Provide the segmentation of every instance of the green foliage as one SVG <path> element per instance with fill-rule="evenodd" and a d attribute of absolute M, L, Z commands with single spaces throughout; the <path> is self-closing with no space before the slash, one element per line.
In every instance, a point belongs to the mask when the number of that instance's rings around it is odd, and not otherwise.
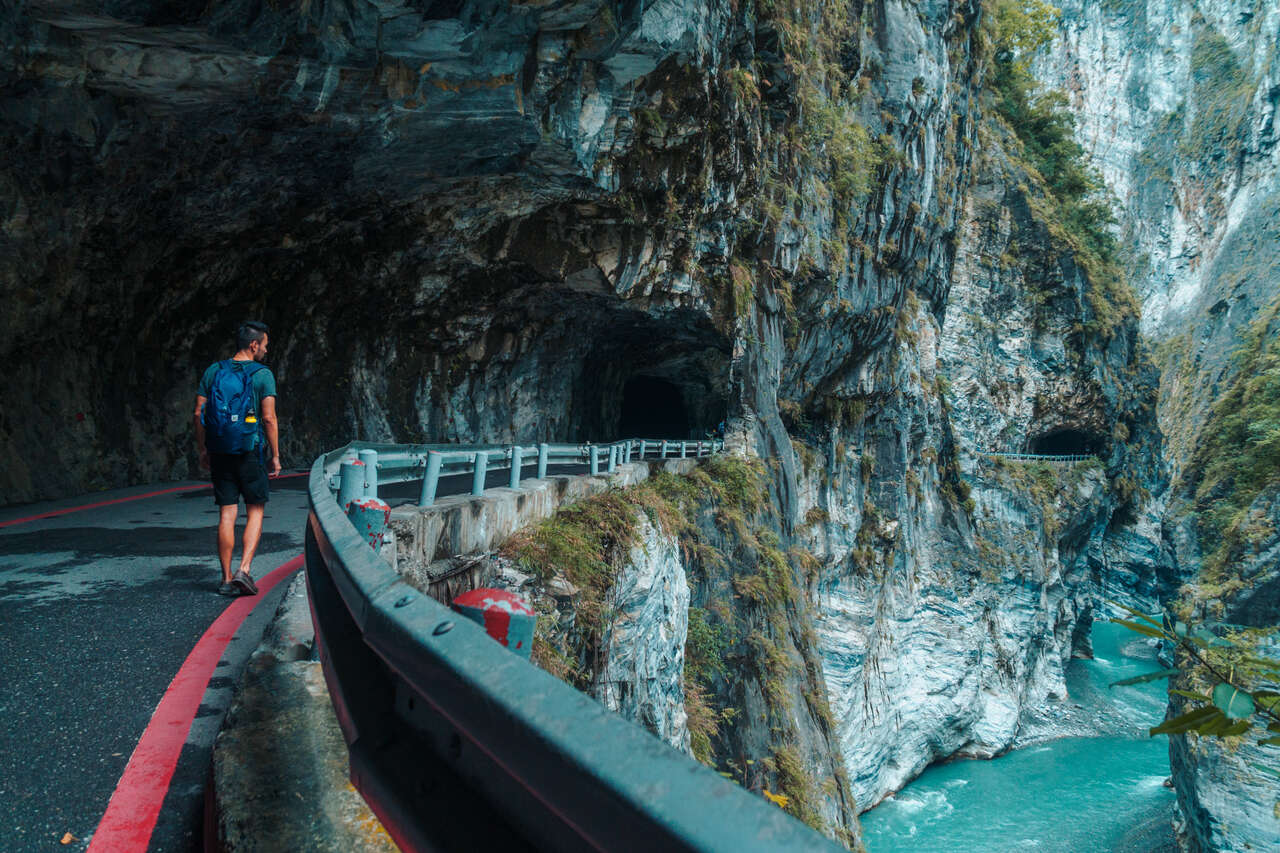
<path fill-rule="evenodd" d="M 687 535 L 693 530 L 689 520 L 700 500 L 712 502 L 737 518 L 760 511 L 767 498 L 759 462 L 718 456 L 708 459 L 687 477 L 663 472 L 632 488 L 611 490 L 559 509 L 551 518 L 517 533 L 503 545 L 503 554 L 544 582 L 560 573 L 580 590 L 574 606 L 579 645 L 577 658 L 560 649 L 551 648 L 546 637 L 536 637 L 533 652 L 539 665 L 582 688 L 591 681 L 590 667 L 580 663 L 591 659 L 612 616 L 607 606 L 607 596 L 631 548 L 638 542 L 637 513 L 642 512 L 653 522 L 674 535 Z"/>
<path fill-rule="evenodd" d="M 1125 281 L 1117 242 L 1110 229 L 1116 222 L 1112 208 L 1113 201 L 1100 174 L 1087 163 L 1083 150 L 1074 137 L 1074 119 L 1067 106 L 1066 96 L 1060 91 L 1040 92 L 1028 64 L 1036 52 L 1051 41 L 1059 19 L 1059 11 L 1040 0 L 1002 0 L 996 5 L 993 20 L 994 63 L 988 77 L 996 113 L 1008 124 L 1022 145 L 1022 155 L 1032 172 L 1042 179 L 1048 194 L 1049 206 L 1036 211 L 1046 220 L 1054 237 L 1071 250 L 1090 281 L 1089 301 L 1094 315 L 1092 331 L 1109 339 L 1123 319 L 1138 315 L 1138 302 Z"/>
<path fill-rule="evenodd" d="M 1254 732 L 1263 745 L 1280 745 L 1280 694 L 1273 688 L 1280 679 L 1280 661 L 1254 655 L 1246 635 L 1221 636 L 1205 626 L 1173 619 L 1168 613 L 1158 620 L 1135 609 L 1111 602 L 1129 613 L 1133 618 L 1110 620 L 1136 633 L 1166 641 L 1175 648 L 1178 666 L 1115 682 L 1112 686 L 1139 683 L 1169 677 L 1175 683 L 1204 689 L 1190 690 L 1170 686 L 1169 693 L 1183 700 L 1184 712 L 1149 729 L 1151 735 L 1193 733 L 1220 738 L 1243 736 Z"/>
<path fill-rule="evenodd" d="M 1241 131 L 1256 85 L 1239 61 L 1224 37 L 1212 27 L 1203 27 L 1196 32 L 1193 42 L 1191 59 L 1192 81 L 1191 102 L 1193 106 L 1190 126 L 1179 142 L 1180 152 L 1185 156 L 1202 160 L 1217 157 L 1228 157 L 1242 145 Z"/>
<path fill-rule="evenodd" d="M 876 163 L 871 139 L 865 127 L 857 121 L 848 107 L 839 104 L 827 97 L 813 97 L 805 130 L 810 147 L 825 151 L 830 163 L 830 187 L 839 203 L 845 207 L 866 196 L 869 190 Z"/>
<path fill-rule="evenodd" d="M 605 625 L 605 597 L 616 577 L 620 560 L 637 541 L 636 522 L 636 504 L 620 490 L 614 490 L 560 509 L 549 519 L 512 537 L 504 547 L 504 553 L 544 582 L 559 572 L 583 592 L 577 607 L 577 621 L 590 635 L 597 636 Z"/>
<path fill-rule="evenodd" d="M 776 769 L 779 789 L 786 798 L 785 810 L 802 821 L 820 831 L 825 831 L 827 827 L 816 809 L 817 794 L 812 775 L 806 767 L 795 748 L 789 745 L 777 747 L 773 756 L 773 763 Z"/>
<path fill-rule="evenodd" d="M 991 19 L 996 29 L 992 35 L 997 62 L 1013 66 L 1017 71 L 1030 74 L 1029 63 L 1036 53 L 1052 41 L 1061 18 L 1061 10 L 1041 0 L 999 0 L 994 5 L 994 14 Z"/>
<path fill-rule="evenodd" d="M 850 0 L 800 0 L 786 3 L 764 0 L 754 5 L 758 21 L 769 23 L 780 36 L 786 71 L 795 83 L 795 101 L 799 105 L 796 128 L 788 134 L 790 165 L 821 177 L 815 189 L 818 195 L 830 194 L 834 198 L 837 223 L 837 241 L 843 243 L 851 206 L 866 197 L 881 159 L 879 147 L 872 143 L 867 130 L 857 116 L 858 94 L 848 83 L 840 63 L 841 55 L 853 33 L 855 18 Z M 779 185 L 766 183 L 761 209 L 765 219 L 780 222 L 791 201 L 801 201 L 798 194 L 792 197 Z M 832 260 L 844 263 L 842 251 Z"/>
<path fill-rule="evenodd" d="M 826 523 L 830 521 L 830 515 L 828 511 L 823 508 L 815 506 L 809 509 L 805 514 L 804 520 L 807 527 L 815 527 Z"/>
<path fill-rule="evenodd" d="M 690 607 L 688 613 L 688 628 L 685 647 L 684 691 L 686 712 L 694 757 L 708 766 L 714 766 L 712 740 L 718 734 L 722 716 L 712 705 L 708 694 L 713 679 L 726 675 L 724 655 L 729 643 L 727 632 L 723 626 L 712 622 L 709 614 L 704 608 Z"/>
<path fill-rule="evenodd" d="M 750 313 L 750 309 L 754 296 L 754 280 L 750 271 L 741 263 L 735 260 L 730 262 L 729 269 L 731 279 L 734 310 L 737 317 L 744 318 Z"/>
<path fill-rule="evenodd" d="M 723 657 L 728 644 L 725 628 L 712 622 L 707 611 L 699 607 L 690 607 L 688 614 L 688 625 L 685 652 L 685 673 L 697 681 L 707 684 L 713 677 L 725 675 L 725 667 Z"/>
<path fill-rule="evenodd" d="M 1263 518 L 1254 519 L 1249 507 L 1264 490 L 1280 487 L 1280 297 L 1255 319 L 1243 337 L 1243 344 L 1236 354 L 1236 378 L 1215 404 L 1192 464 L 1201 473 L 1195 496 L 1202 550 L 1206 555 L 1203 572 L 1209 582 L 1225 581 L 1228 567 L 1274 533 Z"/>

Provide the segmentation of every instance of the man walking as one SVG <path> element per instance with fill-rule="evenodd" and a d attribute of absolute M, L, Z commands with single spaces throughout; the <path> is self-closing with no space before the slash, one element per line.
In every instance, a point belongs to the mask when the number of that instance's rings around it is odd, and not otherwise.
<path fill-rule="evenodd" d="M 223 580 L 217 591 L 222 595 L 256 594 L 258 590 L 251 574 L 252 562 L 261 537 L 265 505 L 269 497 L 269 477 L 278 476 L 281 470 L 276 412 L 276 383 L 271 370 L 262 364 L 268 348 L 268 325 L 258 321 L 245 321 L 236 331 L 236 352 L 233 358 L 213 363 L 204 373 L 196 396 L 194 426 L 201 467 L 211 473 L 215 502 L 220 508 L 218 531 L 218 550 Z M 243 495 L 247 513 L 239 570 L 233 576 L 231 567 L 239 500 Z"/>

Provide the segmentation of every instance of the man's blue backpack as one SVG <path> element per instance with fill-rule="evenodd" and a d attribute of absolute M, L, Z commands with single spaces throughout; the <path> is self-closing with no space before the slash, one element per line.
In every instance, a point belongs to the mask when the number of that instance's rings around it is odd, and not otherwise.
<path fill-rule="evenodd" d="M 209 453 L 230 454 L 245 454 L 255 449 L 260 429 L 256 411 L 252 377 L 263 365 L 253 362 L 226 360 L 220 362 L 211 383 L 210 395 L 203 409 L 203 422 L 206 433 L 206 446 Z"/>

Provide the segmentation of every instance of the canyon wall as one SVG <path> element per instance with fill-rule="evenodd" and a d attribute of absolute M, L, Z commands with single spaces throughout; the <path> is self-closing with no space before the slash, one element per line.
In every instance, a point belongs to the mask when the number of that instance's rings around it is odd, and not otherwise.
<path fill-rule="evenodd" d="M 607 652 L 596 693 L 751 787 L 784 790 L 794 812 L 856 847 L 856 815 L 939 758 L 1004 752 L 1066 691 L 1062 670 L 1072 655 L 1089 653 L 1088 630 L 1099 595 L 1148 604 L 1176 583 L 1165 541 L 1155 373 L 1139 338 L 1136 306 L 1102 283 L 1064 233 L 1051 197 L 1011 130 L 985 106 L 984 78 L 992 60 L 990 15 L 974 0 L 779 3 L 579 0 L 305 4 L 116 2 L 92 12 L 70 0 L 42 0 L 6 7 L 0 20 L 0 143 L 12 156 L 0 168 L 0 295 L 13 306 L 0 327 L 6 410 L 0 417 L 0 500 L 10 503 L 195 473 L 189 423 L 195 378 L 245 315 L 269 322 L 287 466 L 350 440 L 521 442 L 612 437 L 655 425 L 675 434 L 701 433 L 726 419 L 730 449 L 759 468 L 756 502 L 713 497 L 687 509 L 703 550 L 679 557 L 690 587 L 686 628 L 725 637 L 745 670 L 702 672 L 701 728 L 671 706 L 684 674 L 674 650 L 643 661 Z M 992 453 L 1067 449 L 1092 458 L 1071 465 L 1003 460 Z M 670 555 L 622 577 L 679 579 Z M 644 615 L 641 624 L 664 625 L 678 597 Z M 680 620 L 632 636 L 677 638 Z M 647 554 L 678 531 L 654 529 Z M 625 699 L 644 680 L 647 701 Z"/>
<path fill-rule="evenodd" d="M 1261 1 L 1138 0 L 1098 4 L 1064 1 L 1060 35 L 1036 66 L 1038 77 L 1068 93 L 1080 140 L 1118 198 L 1119 229 L 1129 251 L 1130 278 L 1143 301 L 1143 329 L 1152 340 L 1161 372 L 1160 425 L 1167 439 L 1165 461 L 1172 476 L 1164 522 L 1181 574 L 1194 580 L 1177 601 L 1188 618 L 1261 628 L 1280 624 L 1280 566 L 1274 520 L 1280 513 L 1277 467 L 1266 462 L 1266 426 L 1274 418 L 1275 380 L 1267 380 L 1277 347 L 1276 295 L 1280 290 L 1280 149 L 1276 116 L 1280 101 L 1280 7 Z M 1172 737 L 1171 758 L 1181 811 L 1181 841 L 1187 850 L 1265 849 L 1280 844 L 1280 822 L 1273 813 L 1280 791 L 1275 777 L 1258 769 L 1265 747 L 1227 748 L 1215 738 Z"/>

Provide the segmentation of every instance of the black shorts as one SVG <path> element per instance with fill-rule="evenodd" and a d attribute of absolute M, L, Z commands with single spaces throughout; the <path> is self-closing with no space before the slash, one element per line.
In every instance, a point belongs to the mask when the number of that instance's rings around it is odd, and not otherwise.
<path fill-rule="evenodd" d="M 267 471 L 257 451 L 239 455 L 210 453 L 210 465 L 215 501 L 218 506 L 237 505 L 242 494 L 247 505 L 267 503 L 269 496 L 269 481 Z"/>

